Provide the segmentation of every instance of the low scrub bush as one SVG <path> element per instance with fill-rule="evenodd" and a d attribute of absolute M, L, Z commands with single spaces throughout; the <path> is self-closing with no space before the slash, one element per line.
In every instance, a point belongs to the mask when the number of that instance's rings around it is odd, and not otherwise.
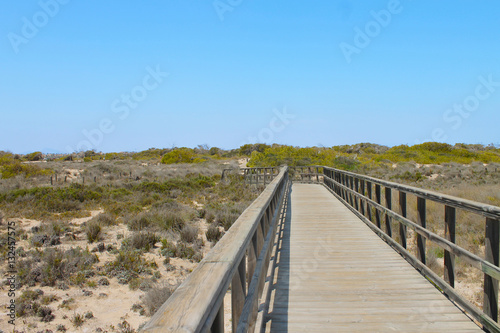
<path fill-rule="evenodd" d="M 90 221 L 84 226 L 85 233 L 87 237 L 88 242 L 91 243 L 96 242 L 101 240 L 101 235 L 102 229 L 100 224 L 96 221 Z"/>
<path fill-rule="evenodd" d="M 97 256 L 88 251 L 77 247 L 65 251 L 55 248 L 49 248 L 43 251 L 39 250 L 31 251 L 31 257 L 18 261 L 18 272 L 19 282 L 21 286 L 26 285 L 33 286 L 39 283 L 43 286 L 55 286 L 57 281 L 70 281 L 72 276 L 81 272 L 91 270 L 93 265 L 98 262 Z"/>
<path fill-rule="evenodd" d="M 163 304 L 172 295 L 176 288 L 167 284 L 159 284 L 153 286 L 142 298 L 142 302 L 147 312 L 147 315 L 152 316 Z"/>
<path fill-rule="evenodd" d="M 218 242 L 218 241 L 222 236 L 223 235 L 219 228 L 216 224 L 211 224 L 208 229 L 206 233 L 207 240 L 215 243 Z"/>
<path fill-rule="evenodd" d="M 187 226 L 184 226 L 181 232 L 181 240 L 188 243 L 193 243 L 198 237 L 198 228 L 194 227 L 196 226 L 189 225 L 185 225 Z"/>
<path fill-rule="evenodd" d="M 127 248 L 140 250 L 148 252 L 152 248 L 153 248 L 156 243 L 160 241 L 160 237 L 155 234 L 156 233 L 150 232 L 136 232 L 122 242 L 123 247 Z"/>

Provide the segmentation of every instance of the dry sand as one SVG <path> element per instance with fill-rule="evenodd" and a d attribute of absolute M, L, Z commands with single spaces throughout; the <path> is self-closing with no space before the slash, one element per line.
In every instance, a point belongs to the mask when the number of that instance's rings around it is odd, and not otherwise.
<path fill-rule="evenodd" d="M 138 290 L 130 290 L 128 285 L 119 284 L 116 278 L 108 278 L 110 285 L 101 287 L 97 282 L 102 276 L 96 275 L 88 280 L 96 282 L 97 287 L 93 288 L 72 286 L 67 290 L 61 290 L 54 287 L 42 287 L 38 286 L 31 288 L 24 287 L 17 291 L 16 296 L 20 296 L 25 289 L 41 289 L 45 295 L 55 295 L 58 300 L 49 304 L 55 315 L 55 319 L 48 323 L 40 322 L 40 318 L 34 317 L 24 317 L 16 319 L 16 331 L 21 332 L 37 332 L 48 329 L 55 332 L 58 325 L 64 325 L 68 332 L 95 332 L 97 328 L 110 332 L 118 332 L 118 324 L 126 320 L 134 330 L 151 318 L 131 310 L 132 304 L 141 303 L 141 297 L 145 292 Z M 143 256 L 149 261 L 155 260 L 161 274 L 160 282 L 172 285 L 179 285 L 198 264 L 185 259 L 171 258 L 170 264 L 177 268 L 173 271 L 168 271 L 163 263 L 163 258 L 159 253 L 159 248 L 155 248 Z M 105 245 L 111 244 L 118 248 L 121 244 L 121 239 L 117 239 L 117 235 L 122 234 L 125 238 L 130 232 L 124 224 L 104 228 L 104 240 Z M 92 249 L 96 245 L 88 243 L 83 233 L 73 233 L 75 239 L 61 239 L 62 243 L 56 247 L 63 249 L 79 247 Z M 199 229 L 199 234 L 206 244 L 202 251 L 205 255 L 210 249 L 212 244 L 206 241 L 205 233 L 208 224 L 203 219 L 196 222 Z M 0 310 L 0 329 L 10 333 L 13 328 L 8 322 L 7 309 L 2 306 Z M 70 320 L 77 314 L 83 315 L 88 312 L 92 312 L 94 318 L 86 319 L 82 327 L 78 328 L 74 327 Z M 33 227 L 40 225 L 41 221 L 25 219 L 16 219 L 18 227 L 28 231 Z M 102 266 L 107 262 L 114 260 L 115 255 L 105 252 L 96 252 L 100 261 L 96 266 Z M 102 212 L 102 210 L 90 211 L 90 217 L 77 218 L 70 221 L 71 225 L 78 226 Z M 1 285 L 0 290 L 0 304 L 5 305 L 10 301 L 7 286 Z M 32 248 L 27 239 L 19 242 L 17 246 L 22 246 L 26 249 Z M 71 299 L 75 300 L 70 305 L 70 309 L 59 307 L 63 302 Z M 90 296 L 84 296 L 84 290 L 92 292 Z"/>

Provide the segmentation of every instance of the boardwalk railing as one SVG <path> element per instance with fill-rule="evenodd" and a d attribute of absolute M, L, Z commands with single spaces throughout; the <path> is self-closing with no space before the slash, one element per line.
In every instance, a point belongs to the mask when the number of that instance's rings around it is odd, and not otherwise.
<path fill-rule="evenodd" d="M 287 167 L 283 167 L 261 194 L 241 215 L 228 231 L 156 313 L 141 332 L 224 332 L 224 297 L 231 285 L 232 332 L 242 332 L 253 331 L 258 312 L 258 302 L 263 290 L 277 224 L 282 214 L 282 209 L 287 198 L 290 186 Z"/>
<path fill-rule="evenodd" d="M 486 329 L 493 332 L 499 332 L 498 319 L 498 282 L 500 278 L 499 260 L 500 248 L 500 208 L 435 192 L 378 179 L 328 167 L 322 167 L 324 184 L 339 199 L 348 205 L 351 210 L 382 238 L 394 248 L 416 268 L 429 279 L 450 298 Z M 473 213 L 479 218 L 484 218 L 485 252 L 484 259 L 470 252 L 455 244 L 455 236 L 457 209 Z M 483 312 L 456 293 L 454 289 L 456 276 L 455 264 L 456 258 L 460 258 L 475 268 L 481 270 L 484 275 L 484 285 Z M 444 220 L 445 232 L 444 238 L 426 229 L 426 204 L 429 200 L 444 205 Z M 426 240 L 433 242 L 444 250 L 444 280 L 430 269 L 426 264 Z M 407 194 L 415 195 L 417 199 L 417 221 L 410 220 L 407 215 Z M 407 227 L 412 229 L 417 233 L 416 258 L 407 250 Z M 394 240 L 391 220 L 399 223 L 399 244 Z M 399 204 L 397 212 L 392 208 L 392 199 L 393 191 L 397 191 Z M 382 194 L 385 198 L 384 206 L 382 202 Z"/>
<path fill-rule="evenodd" d="M 243 173 L 246 184 L 260 184 L 267 185 L 278 175 L 280 171 L 280 167 L 260 167 L 256 168 L 242 168 Z"/>

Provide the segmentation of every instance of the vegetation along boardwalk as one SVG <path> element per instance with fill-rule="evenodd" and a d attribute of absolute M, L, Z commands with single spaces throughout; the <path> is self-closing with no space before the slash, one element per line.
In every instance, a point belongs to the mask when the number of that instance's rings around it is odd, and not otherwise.
<path fill-rule="evenodd" d="M 372 231 L 342 203 L 338 200 L 324 186 L 312 184 L 294 184 L 291 193 L 290 214 L 282 228 L 282 237 L 279 245 L 268 311 L 264 316 L 264 330 L 274 332 L 351 332 L 355 331 L 374 332 L 464 332 L 483 331 L 404 259 Z"/>

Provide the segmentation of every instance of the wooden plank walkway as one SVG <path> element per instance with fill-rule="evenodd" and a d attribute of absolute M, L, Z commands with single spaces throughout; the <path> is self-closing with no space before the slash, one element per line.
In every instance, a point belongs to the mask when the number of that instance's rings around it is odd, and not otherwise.
<path fill-rule="evenodd" d="M 483 331 L 465 315 L 398 254 L 376 235 L 346 207 L 321 185 L 293 184 L 291 196 L 291 216 L 283 226 L 283 236 L 280 244 L 268 312 L 264 315 L 265 331 L 278 332 L 472 332 Z"/>

